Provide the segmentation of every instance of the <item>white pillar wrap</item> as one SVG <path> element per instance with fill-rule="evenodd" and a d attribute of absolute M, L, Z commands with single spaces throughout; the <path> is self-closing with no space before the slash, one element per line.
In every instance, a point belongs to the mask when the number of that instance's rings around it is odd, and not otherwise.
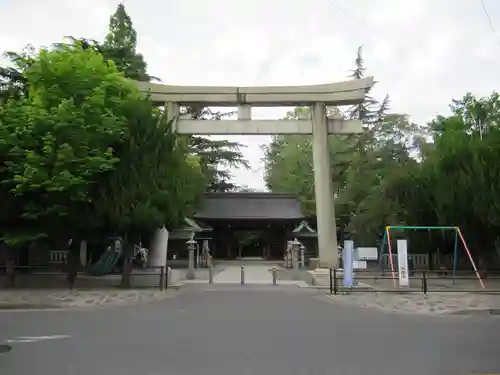
<path fill-rule="evenodd" d="M 148 256 L 147 267 L 157 267 L 166 266 L 168 245 L 168 240 L 169 234 L 168 230 L 164 227 L 156 230 L 150 249 L 148 249 Z"/>

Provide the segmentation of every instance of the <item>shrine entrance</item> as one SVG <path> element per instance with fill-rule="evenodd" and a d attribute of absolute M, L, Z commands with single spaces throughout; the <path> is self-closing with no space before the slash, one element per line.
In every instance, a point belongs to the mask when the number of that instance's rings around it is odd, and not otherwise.
<path fill-rule="evenodd" d="M 206 193 L 200 208 L 194 216 L 197 222 L 211 228 L 211 240 L 210 246 L 213 258 L 226 260 L 244 259 L 283 260 L 287 239 L 304 218 L 298 199 L 292 195 L 282 194 L 247 192 L 243 193 Z"/>
<path fill-rule="evenodd" d="M 266 250 L 268 244 L 268 240 L 266 231 L 262 230 L 236 230 L 235 236 L 237 241 L 237 245 L 238 259 L 267 259 L 268 257 Z"/>

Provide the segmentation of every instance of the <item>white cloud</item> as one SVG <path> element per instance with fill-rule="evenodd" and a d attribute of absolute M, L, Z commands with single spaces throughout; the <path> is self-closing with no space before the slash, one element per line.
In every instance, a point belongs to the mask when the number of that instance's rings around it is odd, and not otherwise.
<path fill-rule="evenodd" d="M 344 80 L 352 67 L 357 46 L 364 45 L 367 70 L 380 82 L 373 91 L 376 96 L 391 95 L 393 111 L 409 113 L 416 122 L 426 122 L 439 112 L 445 112 L 452 97 L 458 97 L 469 91 L 483 96 L 497 88 L 500 77 L 496 64 L 500 57 L 500 35 L 493 33 L 479 2 L 448 0 L 415 0 L 409 1 L 377 0 L 311 0 L 307 3 L 297 0 L 284 0 L 241 2 L 230 0 L 151 0 L 146 3 L 138 0 L 125 0 L 125 5 L 134 22 L 139 38 L 139 49 L 148 61 L 150 74 L 161 77 L 165 83 L 209 85 L 243 85 L 310 84 Z M 100 39 L 106 34 L 109 17 L 117 4 L 118 0 L 43 0 L 0 0 L 0 50 L 18 50 L 28 43 L 38 46 L 60 41 L 66 35 Z M 230 137 L 247 144 L 245 153 L 252 163 L 253 171 L 234 171 L 238 182 L 263 189 L 260 143 L 268 142 L 269 137 Z M 494 24 L 500 29 L 500 2 L 492 0 L 485 0 Z M 285 112 L 281 109 L 256 109 L 255 116 L 279 116 Z"/>

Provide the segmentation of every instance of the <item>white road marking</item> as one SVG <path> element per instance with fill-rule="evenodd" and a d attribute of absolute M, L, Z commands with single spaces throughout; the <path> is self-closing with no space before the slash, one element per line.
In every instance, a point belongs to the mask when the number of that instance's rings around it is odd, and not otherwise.
<path fill-rule="evenodd" d="M 10 340 L 6 340 L 7 343 L 27 343 L 36 342 L 36 340 L 20 339 L 12 339 Z"/>
<path fill-rule="evenodd" d="M 31 343 L 40 341 L 45 340 L 52 340 L 69 338 L 72 336 L 66 335 L 52 335 L 48 336 L 20 336 L 13 339 L 6 340 L 7 343 Z"/>
<path fill-rule="evenodd" d="M 49 336 L 23 336 L 17 337 L 17 339 L 32 340 L 38 341 L 39 340 L 49 340 L 58 339 L 69 338 L 72 336 L 64 335 L 53 335 Z"/>

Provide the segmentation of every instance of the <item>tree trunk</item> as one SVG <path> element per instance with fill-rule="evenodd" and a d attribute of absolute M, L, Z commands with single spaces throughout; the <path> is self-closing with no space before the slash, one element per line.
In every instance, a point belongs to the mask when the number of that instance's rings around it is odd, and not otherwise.
<path fill-rule="evenodd" d="M 15 251 L 12 247 L 5 244 L 3 244 L 3 247 L 6 252 L 7 256 L 6 261 L 6 283 L 5 287 L 8 288 L 13 287 L 15 282 Z"/>
<path fill-rule="evenodd" d="M 122 247 L 122 257 L 123 261 L 122 270 L 122 275 L 120 287 L 127 289 L 131 288 L 131 277 L 130 277 L 132 265 L 131 262 L 131 245 L 130 245 L 127 232 L 125 232 Z"/>
<path fill-rule="evenodd" d="M 69 248 L 67 259 L 67 280 L 69 284 L 71 291 L 74 287 L 74 286 L 80 266 L 80 247 L 79 249 L 80 242 L 76 240 L 73 240 Z"/>

